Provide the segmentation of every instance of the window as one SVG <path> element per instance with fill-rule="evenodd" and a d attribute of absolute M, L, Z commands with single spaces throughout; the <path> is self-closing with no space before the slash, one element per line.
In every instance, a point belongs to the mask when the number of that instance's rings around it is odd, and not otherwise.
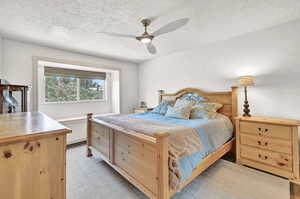
<path fill-rule="evenodd" d="M 105 81 L 104 80 L 94 79 L 85 79 L 81 78 L 80 80 L 79 78 L 80 83 L 79 92 L 79 99 L 82 100 L 95 100 L 104 99 L 104 85 Z"/>
<path fill-rule="evenodd" d="M 106 73 L 99 72 L 85 71 L 76 70 L 50 67 L 45 67 L 44 73 L 45 79 L 45 102 L 70 102 L 104 100 L 105 98 L 105 93 Z"/>

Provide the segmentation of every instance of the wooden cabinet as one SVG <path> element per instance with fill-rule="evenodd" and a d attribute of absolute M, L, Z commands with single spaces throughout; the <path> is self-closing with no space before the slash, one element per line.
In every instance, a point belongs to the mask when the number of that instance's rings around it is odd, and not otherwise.
<path fill-rule="evenodd" d="M 293 120 L 257 117 L 238 117 L 236 120 L 237 133 L 236 137 L 237 141 L 236 145 L 237 159 L 237 163 L 246 165 L 272 173 L 294 180 L 299 180 L 299 163 L 298 140 L 298 125 L 300 125 L 299 121 Z"/>
<path fill-rule="evenodd" d="M 153 110 L 153 108 L 145 107 L 146 108 L 136 107 L 138 108 L 134 108 L 133 112 L 136 113 L 145 113 L 145 112 Z"/>
<path fill-rule="evenodd" d="M 0 198 L 11 199 L 39 199 L 43 198 L 52 199 L 66 199 L 66 133 L 72 132 L 70 130 L 61 125 L 40 113 L 16 113 L 18 114 L 0 115 Z"/>

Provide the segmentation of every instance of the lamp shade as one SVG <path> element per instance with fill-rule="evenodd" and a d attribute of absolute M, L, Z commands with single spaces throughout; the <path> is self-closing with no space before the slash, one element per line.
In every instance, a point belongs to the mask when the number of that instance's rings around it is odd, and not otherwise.
<path fill-rule="evenodd" d="M 238 80 L 239 85 L 242 86 L 254 86 L 255 84 L 252 76 L 241 76 Z"/>

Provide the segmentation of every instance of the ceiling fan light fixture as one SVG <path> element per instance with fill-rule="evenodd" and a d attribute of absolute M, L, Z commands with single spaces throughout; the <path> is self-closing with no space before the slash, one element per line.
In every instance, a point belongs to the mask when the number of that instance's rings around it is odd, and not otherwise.
<path fill-rule="evenodd" d="M 151 41 L 151 39 L 149 38 L 142 38 L 140 41 L 145 44 L 152 42 Z"/>
<path fill-rule="evenodd" d="M 136 37 L 137 40 L 145 44 L 151 43 L 151 41 L 152 41 L 154 37 L 153 36 L 148 34 L 149 33 L 144 33 L 142 36 Z"/>

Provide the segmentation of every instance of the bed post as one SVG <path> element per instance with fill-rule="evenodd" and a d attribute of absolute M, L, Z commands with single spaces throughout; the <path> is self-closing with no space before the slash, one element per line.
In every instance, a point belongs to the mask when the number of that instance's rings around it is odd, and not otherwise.
<path fill-rule="evenodd" d="M 158 95 L 159 99 L 158 97 L 159 101 L 158 99 L 159 103 L 158 103 L 159 105 L 162 101 L 162 96 L 164 92 L 165 91 L 161 89 L 159 90 L 158 91 Z"/>
<path fill-rule="evenodd" d="M 168 155 L 168 133 L 162 133 L 164 132 L 160 133 L 155 133 L 157 149 L 158 159 L 157 164 L 158 180 L 157 187 L 158 185 L 158 190 L 157 199 L 169 199 L 169 174 Z"/>
<path fill-rule="evenodd" d="M 91 145 L 91 124 L 92 120 L 91 122 L 92 116 L 93 114 L 92 113 L 88 113 L 87 116 L 87 143 L 86 141 L 87 147 L 86 156 L 89 157 L 93 156 L 92 155 L 92 152 L 90 147 Z"/>
<path fill-rule="evenodd" d="M 237 95 L 238 87 L 233 86 L 232 88 L 231 86 L 232 92 L 232 118 L 234 122 L 235 118 L 236 117 L 238 116 L 238 102 Z"/>
<path fill-rule="evenodd" d="M 235 119 L 238 115 L 238 96 L 237 98 L 238 87 L 232 86 L 234 87 L 231 87 L 232 90 L 231 95 L 232 107 L 231 120 L 233 124 L 234 128 L 234 136 L 237 134 L 235 134 L 237 126 L 236 125 Z"/>
<path fill-rule="evenodd" d="M 232 97 L 231 95 L 232 101 L 232 109 L 231 120 L 233 124 L 234 128 L 234 136 L 237 140 L 238 138 L 236 136 L 236 129 L 239 128 L 236 123 L 236 121 L 235 119 L 238 115 L 238 96 L 237 98 L 238 87 L 233 86 L 232 88 L 231 86 L 232 91 L 231 93 Z M 236 159 L 236 139 L 235 141 L 232 148 L 230 153 L 232 153 L 233 160 L 234 159 Z"/>

